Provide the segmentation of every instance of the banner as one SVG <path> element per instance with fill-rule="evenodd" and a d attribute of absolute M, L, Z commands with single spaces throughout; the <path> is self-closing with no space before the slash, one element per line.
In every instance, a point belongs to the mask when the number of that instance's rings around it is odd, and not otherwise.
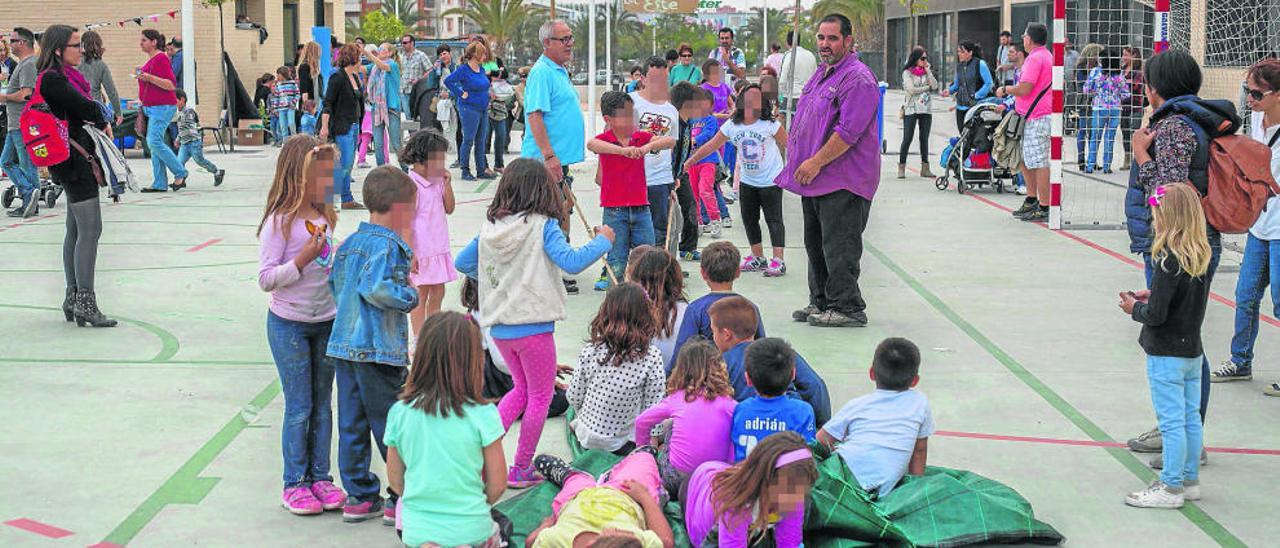
<path fill-rule="evenodd" d="M 623 0 L 623 6 L 624 10 L 631 13 L 672 14 L 692 14 L 696 12 L 700 5 L 699 0 Z"/>
<path fill-rule="evenodd" d="M 82 26 L 86 30 L 91 30 L 104 27 L 108 27 L 114 24 L 123 28 L 127 22 L 132 22 L 141 27 L 144 20 L 152 22 L 158 22 L 162 16 L 167 16 L 171 19 L 175 19 L 177 14 L 181 12 L 178 10 L 170 10 L 172 11 L 127 18 L 113 22 L 106 21 L 87 23 Z"/>

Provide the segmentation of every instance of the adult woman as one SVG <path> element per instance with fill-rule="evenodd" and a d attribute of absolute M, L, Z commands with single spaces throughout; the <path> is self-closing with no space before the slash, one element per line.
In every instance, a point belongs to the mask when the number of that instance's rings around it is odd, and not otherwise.
<path fill-rule="evenodd" d="M 694 53 L 692 47 L 686 43 L 681 43 L 678 48 L 679 63 L 671 67 L 669 74 L 669 84 L 672 86 L 680 82 L 688 82 L 696 86 L 702 82 L 703 76 L 701 70 L 694 61 Z"/>
<path fill-rule="evenodd" d="M 94 287 L 97 248 L 102 229 L 101 208 L 98 195 L 99 181 L 95 175 L 94 159 L 85 156 L 73 145 L 68 159 L 49 168 L 52 181 L 62 186 L 68 197 L 63 255 L 64 271 L 67 288 L 62 310 L 67 321 L 75 321 L 79 326 L 114 327 L 117 322 L 107 317 L 98 309 Z M 42 34 L 37 69 L 40 73 L 38 89 L 53 115 L 66 122 L 70 139 L 91 156 L 95 149 L 92 138 L 83 126 L 90 123 L 101 129 L 107 125 L 103 110 L 90 97 L 89 83 L 74 67 L 81 62 L 81 38 L 74 28 L 64 25 L 51 25 Z"/>
<path fill-rule="evenodd" d="M 175 79 L 169 58 L 162 50 L 165 40 L 164 35 L 154 29 L 146 29 L 141 33 L 140 49 L 149 56 L 149 60 L 134 71 L 139 83 L 139 96 L 147 121 L 146 142 L 150 153 L 153 172 L 153 183 L 141 192 L 166 192 L 167 170 L 173 172 L 174 182 L 169 187 L 176 191 L 185 188 L 188 174 L 167 142 L 166 135 L 169 124 L 174 120 L 176 113 Z"/>
<path fill-rule="evenodd" d="M 1280 266 L 1275 263 L 1280 260 L 1280 196 L 1272 196 L 1265 209 L 1249 231 L 1236 288 L 1236 310 L 1230 357 L 1211 376 L 1211 382 L 1221 382 L 1252 379 L 1252 361 L 1254 357 L 1254 346 L 1259 330 L 1259 309 L 1264 290 L 1270 285 L 1272 294 L 1273 314 L 1280 314 Z M 1270 58 L 1258 62 L 1249 69 L 1246 78 L 1246 101 L 1252 112 L 1250 136 L 1271 148 L 1271 173 L 1280 179 L 1280 59 Z M 1273 382 L 1264 389 L 1264 395 L 1280 397 L 1280 382 Z"/>
<path fill-rule="evenodd" d="M 101 37 L 96 31 L 87 31 L 81 37 L 83 56 L 78 68 L 89 83 L 91 98 L 107 107 L 108 111 L 108 120 L 113 120 L 116 125 L 122 122 L 122 116 L 120 112 L 120 99 L 111 74 L 110 69 L 102 58 L 105 51 Z"/>
<path fill-rule="evenodd" d="M 958 63 L 954 81 L 949 88 L 942 90 L 940 94 L 943 97 L 955 96 L 955 113 L 957 132 L 963 127 L 966 114 L 969 108 L 986 98 L 993 91 L 993 78 L 989 67 L 981 57 L 982 51 L 979 45 L 970 41 L 960 42 L 957 52 Z"/>
<path fill-rule="evenodd" d="M 318 43 L 313 41 L 307 43 L 303 48 L 302 54 L 297 65 L 296 70 L 301 100 L 300 105 L 309 100 L 316 101 L 318 112 L 322 107 L 320 100 L 322 93 L 319 65 L 320 48 Z M 302 109 L 298 109 L 299 123 L 297 127 L 301 127 L 300 120 Z"/>
<path fill-rule="evenodd" d="M 361 47 L 353 43 L 344 45 L 339 52 L 337 63 L 338 70 L 330 77 L 323 101 L 324 106 L 320 128 L 320 139 L 332 138 L 341 153 L 340 161 L 335 163 L 334 172 L 335 191 L 340 194 L 343 210 L 364 209 L 364 205 L 355 201 L 351 189 L 352 182 L 351 173 L 354 166 L 356 140 L 364 113 L 365 93 L 359 78 Z"/>
<path fill-rule="evenodd" d="M 375 54 L 366 54 L 372 65 L 369 75 L 367 89 L 368 104 L 372 113 L 373 143 L 375 150 L 375 159 L 378 166 L 385 165 L 389 160 L 390 151 L 399 151 L 401 144 L 401 124 L 400 113 L 402 109 L 400 89 L 401 72 L 396 48 L 388 43 L 382 43 Z"/>
<path fill-rule="evenodd" d="M 488 49 L 483 43 L 472 41 L 465 50 L 464 62 L 444 81 L 456 101 L 462 129 L 462 141 L 459 151 L 459 160 L 463 180 L 489 179 L 496 178 L 488 169 L 486 153 L 486 138 L 489 124 L 487 112 L 489 104 L 490 81 L 483 67 L 489 57 Z M 473 149 L 477 177 L 470 170 L 470 159 Z"/>
<path fill-rule="evenodd" d="M 493 165 L 495 170 L 500 172 L 505 166 L 504 156 L 507 151 L 511 119 L 510 115 L 514 107 L 515 97 L 514 87 L 508 82 L 508 74 L 507 69 L 503 68 L 491 74 L 491 102 L 489 111 L 494 159 Z"/>
<path fill-rule="evenodd" d="M 1090 140 L 1091 133 L 1090 128 L 1092 116 L 1092 102 L 1091 97 L 1082 91 L 1092 69 L 1100 65 L 1100 55 L 1104 48 L 1101 44 L 1089 43 L 1081 50 L 1071 76 L 1073 83 L 1072 92 L 1067 95 L 1073 100 L 1076 119 L 1077 164 L 1080 171 L 1085 171 L 1087 163 L 1087 144 Z"/>
<path fill-rule="evenodd" d="M 1144 79 L 1142 73 L 1142 53 L 1138 47 L 1130 45 L 1122 48 L 1121 66 L 1121 74 L 1127 84 L 1130 94 L 1129 98 L 1121 103 L 1121 110 L 1120 127 L 1124 152 L 1124 158 L 1120 170 L 1125 171 L 1130 169 L 1132 154 L 1131 140 L 1133 133 L 1141 127 L 1142 120 L 1147 101 L 1144 91 Z"/>
<path fill-rule="evenodd" d="M 921 161 L 920 177 L 933 178 L 928 159 L 928 141 L 932 121 L 931 108 L 931 100 L 932 92 L 938 89 L 939 85 L 931 71 L 926 49 L 917 45 L 912 51 L 902 73 L 903 88 L 906 95 L 903 105 L 903 137 L 899 152 L 898 179 L 906 178 L 906 160 L 917 124 L 920 130 L 919 144 Z"/>
<path fill-rule="evenodd" d="M 1099 143 L 1103 147 L 1103 161 L 1099 168 L 1106 174 L 1110 174 L 1114 148 L 1114 140 L 1116 129 L 1120 124 L 1121 104 L 1129 98 L 1130 89 L 1119 70 L 1119 57 L 1109 54 L 1104 50 L 1100 63 L 1091 70 L 1083 88 L 1084 94 L 1092 96 L 1091 136 L 1087 161 L 1084 172 L 1092 173 L 1097 165 Z"/>

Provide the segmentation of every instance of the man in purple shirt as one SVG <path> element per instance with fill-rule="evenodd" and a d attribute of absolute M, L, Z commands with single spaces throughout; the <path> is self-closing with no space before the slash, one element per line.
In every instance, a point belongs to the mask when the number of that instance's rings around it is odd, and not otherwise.
<path fill-rule="evenodd" d="M 817 42 L 822 65 L 803 88 L 787 144 L 788 155 L 786 167 L 776 180 L 777 186 L 801 196 L 804 219 L 804 240 L 809 262 L 809 305 L 793 313 L 793 319 L 824 327 L 862 327 L 867 324 L 866 305 L 858 285 L 863 248 L 861 238 L 867 223 L 871 202 L 879 183 L 880 161 L 876 114 L 879 97 L 878 83 L 869 68 L 851 51 L 853 43 L 851 23 L 845 16 L 834 14 L 823 18 L 818 26 Z"/>

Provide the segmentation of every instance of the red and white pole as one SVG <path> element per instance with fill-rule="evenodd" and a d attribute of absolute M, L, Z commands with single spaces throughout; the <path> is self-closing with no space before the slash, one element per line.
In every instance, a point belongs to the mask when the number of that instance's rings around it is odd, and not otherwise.
<path fill-rule="evenodd" d="M 1170 29 L 1170 21 L 1169 14 L 1170 0 L 1154 0 L 1154 28 L 1153 45 L 1154 53 L 1159 53 L 1167 49 Z"/>
<path fill-rule="evenodd" d="M 1053 0 L 1053 46 L 1054 66 L 1052 72 L 1052 101 L 1053 111 L 1051 118 L 1050 183 L 1049 228 L 1053 230 L 1061 230 L 1062 222 L 1061 205 L 1063 173 L 1062 159 L 1064 124 L 1063 116 L 1064 108 L 1065 71 L 1064 66 L 1066 37 L 1066 0 Z M 1157 0 L 1167 4 L 1168 0 Z"/>

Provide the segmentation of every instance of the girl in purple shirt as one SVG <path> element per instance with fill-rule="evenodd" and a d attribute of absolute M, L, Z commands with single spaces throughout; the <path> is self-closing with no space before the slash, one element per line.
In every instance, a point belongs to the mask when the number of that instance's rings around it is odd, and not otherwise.
<path fill-rule="evenodd" d="M 707 60 L 703 66 L 704 80 L 701 87 L 710 91 L 713 96 L 713 103 L 712 112 L 719 120 L 725 120 L 729 118 L 735 109 L 734 102 L 732 97 L 733 91 L 731 87 L 723 81 L 723 72 L 718 62 L 714 60 Z"/>

